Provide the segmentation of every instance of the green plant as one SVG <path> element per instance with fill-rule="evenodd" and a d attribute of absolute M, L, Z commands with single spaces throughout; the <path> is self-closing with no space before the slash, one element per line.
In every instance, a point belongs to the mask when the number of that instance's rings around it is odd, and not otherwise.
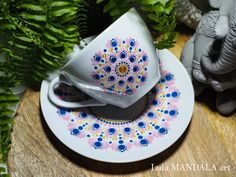
<path fill-rule="evenodd" d="M 8 107 L 15 106 L 18 102 L 18 98 L 11 92 L 10 87 L 14 87 L 18 85 L 23 84 L 30 86 L 38 86 L 42 80 L 47 77 L 47 73 L 56 69 L 63 65 L 67 53 L 71 51 L 73 46 L 79 42 L 82 34 L 86 33 L 87 29 L 86 10 L 87 12 L 86 2 L 82 0 L 71 0 L 67 1 L 59 0 L 20 0 L 0 0 L 0 51 L 2 54 L 0 61 L 0 163 L 6 161 L 7 155 L 9 150 L 11 126 L 13 122 L 12 116 L 14 112 Z"/>
<path fill-rule="evenodd" d="M 61 67 L 65 62 L 66 55 L 71 51 L 73 46 L 79 43 L 82 37 L 88 34 L 88 24 L 87 13 L 92 2 L 105 4 L 104 13 L 108 12 L 114 19 L 118 17 L 134 6 L 148 19 L 154 24 L 153 29 L 157 31 L 160 38 L 155 44 L 158 49 L 172 47 L 176 34 L 174 31 L 175 25 L 175 14 L 173 11 L 174 0 L 108 0 L 89 0 L 91 1 L 80 0 L 0 0 L 0 82 L 0 163 L 6 161 L 10 145 L 10 141 L 11 126 L 13 122 L 14 111 L 10 109 L 18 104 L 19 98 L 13 94 L 10 88 L 23 84 L 28 86 L 37 88 L 42 80 L 47 77 L 47 73 Z M 0 177 L 5 170 L 6 169 L 0 168 Z"/>
<path fill-rule="evenodd" d="M 168 48 L 172 47 L 175 42 L 175 39 L 177 34 L 174 30 L 176 26 L 175 13 L 173 9 L 175 1 L 176 0 L 121 0 L 97 0 L 97 3 L 106 2 L 106 4 L 104 8 L 104 12 L 109 12 L 110 15 L 116 19 L 132 7 L 136 7 L 144 17 L 150 20 L 153 24 L 153 29 L 157 31 L 159 35 L 158 39 L 155 43 L 156 48 L 161 49 Z"/>

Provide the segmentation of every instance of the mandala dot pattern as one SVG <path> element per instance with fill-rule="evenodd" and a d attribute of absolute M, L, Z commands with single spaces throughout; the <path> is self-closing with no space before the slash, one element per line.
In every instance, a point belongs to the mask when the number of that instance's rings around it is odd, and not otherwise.
<path fill-rule="evenodd" d="M 95 54 L 91 60 L 92 61 L 92 65 L 94 69 L 91 75 L 91 77 L 109 93 L 114 93 L 124 95 L 130 95 L 136 92 L 138 88 L 145 84 L 148 76 L 148 71 L 147 67 L 148 63 L 148 56 L 146 52 L 142 50 L 139 46 L 138 41 L 130 37 L 130 38 L 123 40 L 119 38 L 113 38 L 107 42 L 105 49 L 99 51 Z"/>

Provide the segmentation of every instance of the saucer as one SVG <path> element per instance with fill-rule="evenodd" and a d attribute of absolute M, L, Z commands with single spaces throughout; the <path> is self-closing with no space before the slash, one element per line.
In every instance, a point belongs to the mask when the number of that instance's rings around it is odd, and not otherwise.
<path fill-rule="evenodd" d="M 161 50 L 159 53 L 161 72 L 162 77 L 156 85 L 147 95 L 147 100 L 140 104 L 141 113 L 135 118 L 129 112 L 131 119 L 127 119 L 129 116 L 124 119 L 112 119 L 105 117 L 116 114 L 111 109 L 104 107 L 103 110 L 111 111 L 103 117 L 99 109 L 89 108 L 69 109 L 57 107 L 49 101 L 47 94 L 49 82 L 45 80 L 42 82 L 40 96 L 41 109 L 45 119 L 49 127 L 56 137 L 69 148 L 78 153 L 89 158 L 105 162 L 122 163 L 133 162 L 145 159 L 156 155 L 171 146 L 183 133 L 186 129 L 191 119 L 194 103 L 194 94 L 192 84 L 187 72 L 181 63 L 172 53 L 167 50 Z"/>

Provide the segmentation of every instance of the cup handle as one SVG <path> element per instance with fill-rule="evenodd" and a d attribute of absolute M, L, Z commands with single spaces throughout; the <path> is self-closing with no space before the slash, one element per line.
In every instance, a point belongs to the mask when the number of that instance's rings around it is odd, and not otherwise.
<path fill-rule="evenodd" d="M 103 106 L 107 104 L 105 103 L 103 103 L 95 99 L 91 99 L 83 101 L 77 102 L 70 102 L 64 101 L 60 99 L 55 95 L 54 90 L 55 86 L 59 83 L 64 83 L 70 85 L 66 80 L 62 80 L 62 82 L 59 78 L 59 76 L 58 76 L 52 80 L 49 85 L 48 92 L 48 96 L 51 101 L 52 102 L 56 105 L 61 107 L 70 108 L 77 108 L 93 106 Z"/>

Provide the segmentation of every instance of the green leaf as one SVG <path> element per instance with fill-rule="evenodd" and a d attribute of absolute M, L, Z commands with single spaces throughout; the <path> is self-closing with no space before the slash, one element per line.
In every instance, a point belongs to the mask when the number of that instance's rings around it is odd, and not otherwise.
<path fill-rule="evenodd" d="M 6 169 L 2 167 L 0 167 L 0 174 L 3 173 L 7 172 L 6 171 Z"/>
<path fill-rule="evenodd" d="M 75 15 L 77 13 L 78 7 L 66 7 L 68 8 L 59 9 L 52 11 L 50 14 L 56 17 L 58 17 L 66 14 Z"/>
<path fill-rule="evenodd" d="M 20 15 L 23 19 L 32 20 L 41 21 L 46 22 L 47 18 L 47 16 L 46 15 L 42 15 L 30 14 L 26 12 L 22 12 Z"/>
<path fill-rule="evenodd" d="M 105 0 L 97 0 L 96 3 L 98 4 L 103 2 Z"/>
<path fill-rule="evenodd" d="M 24 8 L 29 10 L 38 11 L 44 11 L 45 6 L 44 8 L 44 6 L 40 6 L 39 4 L 33 4 L 28 2 L 26 3 L 23 2 L 19 4 L 18 3 L 17 8 Z"/>
<path fill-rule="evenodd" d="M 11 116 L 14 112 L 15 111 L 5 108 L 7 109 L 0 110 L 0 115 L 3 116 Z"/>
<path fill-rule="evenodd" d="M 14 120 L 13 118 L 7 118 L 9 119 L 1 120 L 0 118 L 0 126 L 6 124 L 11 124 L 15 121 Z"/>
<path fill-rule="evenodd" d="M 66 6 L 70 4 L 70 2 L 66 1 L 51 1 L 53 2 L 49 2 L 48 6 L 51 8 L 55 7 L 59 7 Z"/>

